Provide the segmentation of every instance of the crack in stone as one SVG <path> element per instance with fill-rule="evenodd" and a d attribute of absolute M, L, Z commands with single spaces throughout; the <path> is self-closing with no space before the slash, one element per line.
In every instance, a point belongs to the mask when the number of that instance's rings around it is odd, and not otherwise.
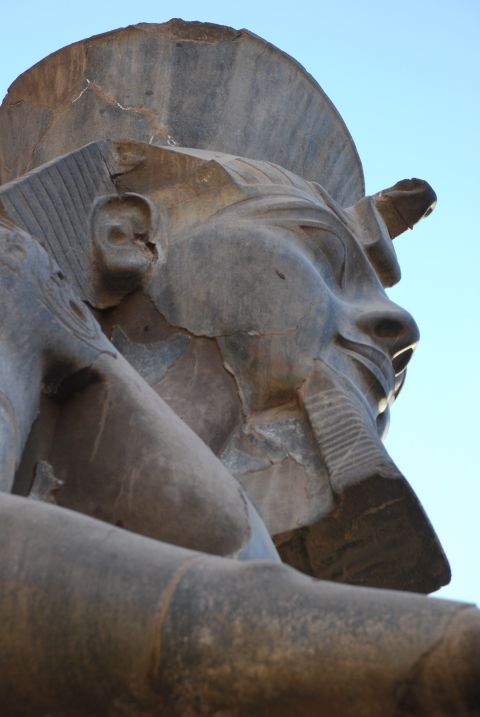
<path fill-rule="evenodd" d="M 86 78 L 87 86 L 80 92 L 79 96 L 72 101 L 71 104 L 79 100 L 86 91 L 91 90 L 95 95 L 108 104 L 112 105 L 125 112 L 131 112 L 143 115 L 148 121 L 148 125 L 150 130 L 153 134 L 150 139 L 150 143 L 156 135 L 162 136 L 166 134 L 166 129 L 164 125 L 158 124 L 156 112 L 150 108 L 144 105 L 134 106 L 126 106 L 121 104 L 116 97 L 110 94 L 93 80 Z M 171 136 L 167 134 L 167 140 L 172 140 Z"/>
<path fill-rule="evenodd" d="M 112 95 L 108 93 L 99 85 L 93 80 L 87 77 L 85 79 L 86 84 L 73 99 L 69 98 L 62 104 L 57 107 L 55 112 L 53 112 L 45 128 L 41 132 L 30 153 L 29 160 L 17 174 L 20 176 L 30 170 L 34 165 L 34 158 L 37 151 L 47 135 L 51 131 L 65 111 L 72 105 L 78 102 L 87 91 L 91 91 L 98 97 L 106 103 L 113 106 L 122 111 L 136 113 L 144 116 L 147 120 L 150 133 L 149 144 L 152 144 L 156 136 L 160 137 L 161 141 L 172 145 L 176 145 L 175 140 L 169 135 L 166 126 L 158 122 L 157 115 L 154 110 L 144 105 L 136 106 L 124 106 Z M 22 99 L 10 104 L 12 108 L 24 104 L 25 100 Z M 49 106 L 47 109 L 52 110 Z"/>
<path fill-rule="evenodd" d="M 71 103 L 72 105 L 76 103 L 83 95 L 89 88 L 89 86 L 91 83 L 89 79 L 87 78 L 86 77 L 86 82 L 87 84 L 81 91 L 76 98 L 71 101 Z"/>
<path fill-rule="evenodd" d="M 161 596 L 156 612 L 153 619 L 151 632 L 153 643 L 152 648 L 150 673 L 154 684 L 158 683 L 158 677 L 160 673 L 163 641 L 163 629 L 166 618 L 177 588 L 184 576 L 199 562 L 205 559 L 206 556 L 200 554 L 186 559 L 181 563 L 166 586 Z"/>
<path fill-rule="evenodd" d="M 390 506 L 395 504 L 400 503 L 405 499 L 402 498 L 396 498 L 384 502 L 379 505 L 370 508 L 365 510 L 362 515 L 362 518 L 369 515 L 372 515 L 381 511 Z"/>

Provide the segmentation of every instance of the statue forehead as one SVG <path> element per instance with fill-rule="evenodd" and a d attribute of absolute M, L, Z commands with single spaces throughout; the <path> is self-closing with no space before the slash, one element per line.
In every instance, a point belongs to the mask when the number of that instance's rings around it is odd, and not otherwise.
<path fill-rule="evenodd" d="M 151 192 L 156 200 L 179 219 L 189 204 L 194 204 L 196 223 L 208 217 L 219 217 L 224 211 L 239 217 L 261 220 L 270 219 L 276 223 L 290 211 L 290 218 L 298 220 L 308 222 L 308 212 L 326 212 L 335 216 L 343 215 L 341 206 L 318 184 L 307 180 L 273 163 L 234 156 L 223 153 L 198 152 L 183 147 L 173 150 L 158 150 L 156 154 L 164 152 L 169 155 L 194 156 L 202 162 L 171 184 L 159 172 L 157 188 L 152 185 L 144 188 L 146 193 Z M 133 178 L 129 177 L 130 186 Z"/>

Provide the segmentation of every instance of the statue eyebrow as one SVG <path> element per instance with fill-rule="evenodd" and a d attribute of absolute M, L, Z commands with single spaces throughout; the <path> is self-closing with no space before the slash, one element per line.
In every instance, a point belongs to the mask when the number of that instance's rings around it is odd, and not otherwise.
<path fill-rule="evenodd" d="M 242 218 L 250 218 L 258 221 L 267 220 L 271 224 L 294 225 L 298 226 L 305 225 L 324 226 L 327 230 L 334 223 L 345 229 L 344 225 L 334 211 L 322 202 L 316 199 L 315 195 L 294 187 L 286 188 L 282 185 L 258 185 L 248 188 L 241 197 L 218 210 L 211 216 L 217 216 L 234 211 Z"/>

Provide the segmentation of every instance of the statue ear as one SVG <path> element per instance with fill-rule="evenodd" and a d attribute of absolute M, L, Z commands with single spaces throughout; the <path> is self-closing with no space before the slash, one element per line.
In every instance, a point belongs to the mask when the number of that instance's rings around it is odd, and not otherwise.
<path fill-rule="evenodd" d="M 93 267 L 95 281 L 96 305 L 100 308 L 107 308 L 116 304 L 126 295 L 142 284 L 145 277 L 159 258 L 157 213 L 154 205 L 144 196 L 130 192 L 119 194 L 102 196 L 95 202 L 91 216 L 91 232 Z"/>

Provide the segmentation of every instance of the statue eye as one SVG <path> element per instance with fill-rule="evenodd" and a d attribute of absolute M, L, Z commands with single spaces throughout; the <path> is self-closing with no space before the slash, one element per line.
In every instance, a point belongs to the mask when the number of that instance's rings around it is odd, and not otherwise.
<path fill-rule="evenodd" d="M 330 275 L 331 283 L 335 284 L 338 288 L 344 288 L 344 282 L 346 258 L 346 253 L 345 246 L 340 238 L 329 230 L 312 226 L 303 226 L 302 229 L 309 240 L 309 245 L 313 251 L 322 273 L 327 280 Z"/>

